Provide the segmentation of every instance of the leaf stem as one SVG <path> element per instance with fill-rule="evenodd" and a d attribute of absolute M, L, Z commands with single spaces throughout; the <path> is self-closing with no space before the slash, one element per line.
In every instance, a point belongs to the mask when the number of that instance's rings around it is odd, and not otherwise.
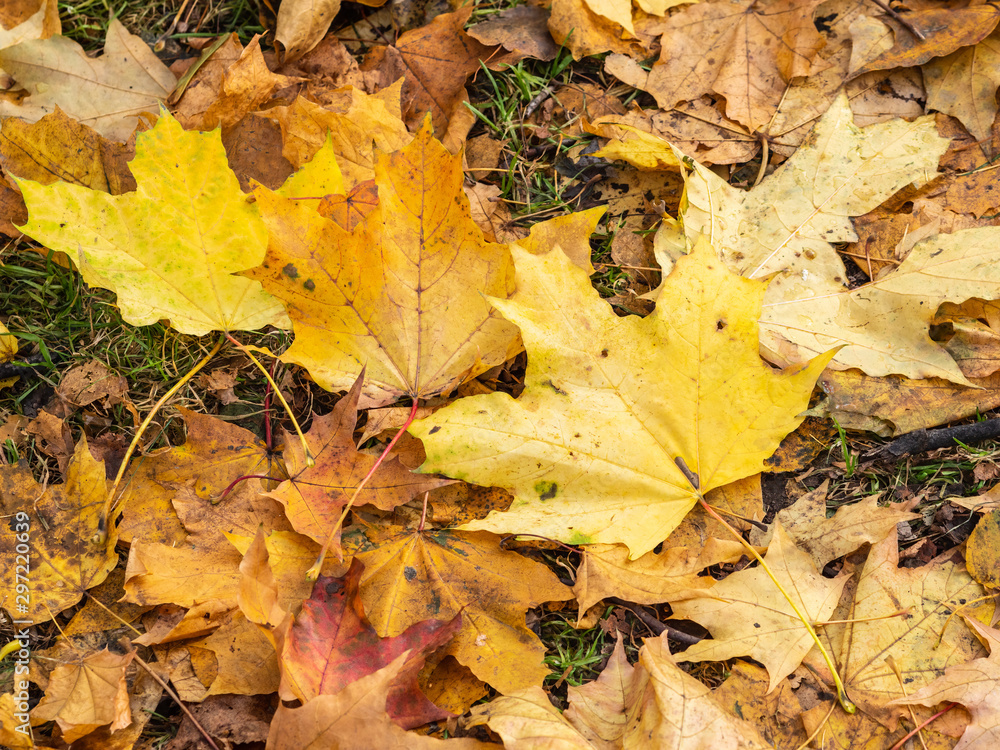
<path fill-rule="evenodd" d="M 122 460 L 112 486 L 107 495 L 104 507 L 98 522 L 98 532 L 96 541 L 100 544 L 104 544 L 107 539 L 109 517 L 115 502 L 117 491 L 131 459 L 139 445 L 142 436 L 164 404 L 168 401 L 202 369 L 219 351 L 226 338 L 221 336 L 215 346 L 187 373 L 158 400 L 140 425 L 127 450 Z"/>
<path fill-rule="evenodd" d="M 946 707 L 928 718 L 923 722 L 917 726 L 892 746 L 891 750 L 901 750 L 905 743 L 920 732 L 924 728 L 932 722 L 955 707 L 958 703 L 949 703 Z"/>
<path fill-rule="evenodd" d="M 264 375 L 276 396 L 284 408 L 300 440 L 304 453 L 306 465 L 311 468 L 315 465 L 315 461 L 302 430 L 291 409 L 270 373 L 254 356 L 252 352 L 227 332 L 225 336 L 241 351 L 248 356 L 253 363 Z"/>
<path fill-rule="evenodd" d="M 849 714 L 853 714 L 857 711 L 854 703 L 849 699 L 846 690 L 831 656 L 819 639 L 814 627 L 778 580 L 761 555 L 713 508 L 706 501 L 700 490 L 696 489 L 699 502 L 709 515 L 719 522 L 744 546 L 760 565 L 782 595 L 789 604 L 797 618 L 801 621 L 817 647 L 831 672 L 837 692 L 838 700 L 843 709 Z"/>
<path fill-rule="evenodd" d="M 411 411 L 406 421 L 386 447 L 368 472 L 358 485 L 343 510 L 339 518 L 329 534 L 314 564 L 306 571 L 306 578 L 313 581 L 317 579 L 329 549 L 341 528 L 346 516 L 353 506 L 359 494 L 397 443 L 400 438 L 408 429 L 415 418 L 418 407 L 418 399 L 414 396 Z"/>

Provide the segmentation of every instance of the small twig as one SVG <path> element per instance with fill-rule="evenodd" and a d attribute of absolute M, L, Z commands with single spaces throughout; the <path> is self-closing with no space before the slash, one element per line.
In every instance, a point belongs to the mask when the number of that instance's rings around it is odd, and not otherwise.
<path fill-rule="evenodd" d="M 669 639 L 688 645 L 693 645 L 705 639 L 704 638 L 675 629 L 659 620 L 632 603 L 616 597 L 607 597 L 607 601 L 626 608 L 630 611 L 657 635 L 666 633 Z"/>
<path fill-rule="evenodd" d="M 898 12 L 892 8 L 883 0 L 872 0 L 872 2 L 882 9 L 890 16 L 903 26 L 921 41 L 925 41 L 926 37 L 922 32 L 906 19 Z"/>
<path fill-rule="evenodd" d="M 138 665 L 144 669 L 168 694 L 173 699 L 202 735 L 213 750 L 220 750 L 218 746 L 207 732 L 197 720 L 184 703 L 168 684 L 161 679 L 138 655 L 134 655 L 134 659 Z"/>
<path fill-rule="evenodd" d="M 1000 437 L 1000 418 L 992 418 L 982 422 L 930 430 L 922 429 L 908 433 L 864 456 L 865 459 L 877 458 L 900 457 L 911 454 L 926 452 L 940 448 L 955 446 L 956 442 L 973 443 Z"/>
<path fill-rule="evenodd" d="M 529 103 L 523 112 L 522 119 L 526 119 L 532 115 L 538 108 L 554 91 L 554 86 L 550 84 L 544 87 Z"/>

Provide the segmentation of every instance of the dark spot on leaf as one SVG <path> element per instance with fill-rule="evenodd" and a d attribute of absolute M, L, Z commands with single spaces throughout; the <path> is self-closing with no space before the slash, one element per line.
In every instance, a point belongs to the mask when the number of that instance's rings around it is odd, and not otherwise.
<path fill-rule="evenodd" d="M 758 623 L 754 623 L 754 627 L 759 629 L 762 626 Z"/>
<path fill-rule="evenodd" d="M 831 25 L 833 21 L 835 21 L 838 15 L 837 13 L 831 13 L 830 15 L 818 16 L 813 19 L 814 25 L 818 32 L 823 33 L 827 33 L 831 31 Z"/>
<path fill-rule="evenodd" d="M 426 606 L 427 611 L 432 615 L 437 615 L 440 611 L 441 607 L 441 603 L 440 598 L 436 593 L 430 602 Z"/>
<path fill-rule="evenodd" d="M 310 280 L 305 281 L 303 285 L 306 290 L 311 291 L 315 291 L 315 284 L 313 280 L 309 279 Z"/>
<path fill-rule="evenodd" d="M 606 359 L 609 355 L 609 351 L 607 348 L 603 348 L 601 352 L 601 357 Z"/>
<path fill-rule="evenodd" d="M 541 501 L 545 501 L 554 498 L 557 493 L 558 487 L 557 483 L 543 480 L 536 483 L 534 488 Z"/>
<path fill-rule="evenodd" d="M 434 434 L 440 431 L 441 427 L 439 426 L 435 426 L 430 429 L 428 434 Z"/>
<path fill-rule="evenodd" d="M 557 386 L 550 379 L 548 380 L 544 381 L 543 385 L 549 386 L 552 390 L 561 395 L 568 395 L 567 392 L 561 389 Z"/>
<path fill-rule="evenodd" d="M 289 263 L 282 269 L 282 273 L 290 278 L 294 279 L 298 278 L 299 274 L 298 270 L 293 264 Z"/>
<path fill-rule="evenodd" d="M 716 326 L 717 330 L 720 331 L 724 330 L 727 326 L 727 322 L 723 319 L 721 319 L 717 321 Z"/>
<path fill-rule="evenodd" d="M 405 566 L 403 571 L 404 577 L 407 581 L 412 581 L 417 577 L 417 572 L 415 568 L 411 566 Z"/>

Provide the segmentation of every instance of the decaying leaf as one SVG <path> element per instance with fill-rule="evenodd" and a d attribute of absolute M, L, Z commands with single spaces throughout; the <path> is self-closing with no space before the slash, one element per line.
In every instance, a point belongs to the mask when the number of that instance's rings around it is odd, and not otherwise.
<path fill-rule="evenodd" d="M 1000 653 L 1000 632 L 972 619 L 967 619 L 967 623 L 989 647 L 989 657 L 976 659 L 967 663 L 948 667 L 943 675 L 914 693 L 892 701 L 897 705 L 919 704 L 931 707 L 947 702 L 956 702 L 964 706 L 972 716 L 972 720 L 953 750 L 985 749 L 1000 741 L 1000 704 L 998 700 L 997 684 L 1000 679 L 1000 668 L 997 663 L 997 658 Z"/>
<path fill-rule="evenodd" d="M 839 651 L 838 662 L 851 699 L 870 716 L 892 728 L 902 710 L 889 702 L 912 693 L 942 675 L 947 667 L 965 663 L 982 655 L 983 648 L 970 629 L 952 614 L 966 604 L 962 611 L 971 616 L 989 617 L 994 607 L 991 602 L 983 601 L 983 590 L 948 553 L 921 568 L 899 568 L 897 536 L 893 533 L 872 547 L 857 583 L 852 602 L 832 619 L 840 621 L 824 626 L 823 631 Z M 894 663 L 901 672 L 902 683 L 893 668 Z"/>
<path fill-rule="evenodd" d="M 1000 10 L 990 5 L 957 9 L 931 8 L 909 13 L 905 16 L 908 28 L 894 18 L 886 17 L 882 20 L 871 17 L 860 19 L 856 29 L 851 29 L 856 40 L 851 67 L 852 75 L 858 75 L 872 71 L 920 65 L 934 58 L 949 55 L 961 48 L 976 44 L 993 31 L 1000 19 Z M 920 32 L 923 38 L 914 35 L 914 29 Z"/>
<path fill-rule="evenodd" d="M 465 398 L 414 424 L 410 431 L 424 442 L 428 458 L 421 470 L 508 488 L 516 495 L 511 509 L 462 528 L 541 535 L 571 543 L 625 543 L 634 558 L 648 552 L 671 533 L 697 501 L 698 494 L 758 472 L 783 436 L 797 427 L 810 390 L 830 355 L 818 359 L 797 374 L 776 374 L 758 359 L 755 328 L 765 285 L 737 277 L 722 268 L 708 242 L 701 242 L 666 281 L 655 312 L 645 319 L 616 317 L 581 272 L 558 250 L 536 257 L 515 247 L 518 287 L 510 301 L 494 299 L 493 304 L 520 327 L 529 355 L 526 387 L 519 400 L 500 393 Z M 696 489 L 679 466 L 678 459 L 699 482 Z"/>
<path fill-rule="evenodd" d="M 416 129 L 426 113 L 430 113 L 436 130 L 443 133 L 452 117 L 464 111 L 465 85 L 467 77 L 479 69 L 480 61 L 490 58 L 492 50 L 465 33 L 464 26 L 474 9 L 470 6 L 463 6 L 458 11 L 438 15 L 424 27 L 403 32 L 392 46 L 375 46 L 366 57 L 363 65 L 364 69 L 380 69 L 392 71 L 389 81 L 404 76 L 403 99 L 406 103 L 404 119 L 412 129 Z"/>
<path fill-rule="evenodd" d="M 3 567 L 3 588 L 9 598 L 4 606 L 15 610 L 18 619 L 39 623 L 48 621 L 83 598 L 86 590 L 101 583 L 118 562 L 116 550 L 117 532 L 112 523 L 104 543 L 97 543 L 98 525 L 106 496 L 107 486 L 103 462 L 96 461 L 90 453 L 86 439 L 81 437 L 69 462 L 64 485 L 39 485 L 23 463 L 0 467 L 0 504 L 7 521 L 0 526 L 0 548 L 12 563 Z"/>

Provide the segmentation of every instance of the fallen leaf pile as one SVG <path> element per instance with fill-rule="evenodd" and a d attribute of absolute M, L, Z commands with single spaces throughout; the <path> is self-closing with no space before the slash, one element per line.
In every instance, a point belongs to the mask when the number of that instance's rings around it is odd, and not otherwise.
<path fill-rule="evenodd" d="M 988 748 L 1000 743 L 995 595 L 1000 584 L 1000 509 L 988 486 L 1000 473 L 987 459 L 974 467 L 982 495 L 946 501 L 907 489 L 837 498 L 829 481 L 855 472 L 821 421 L 891 437 L 1000 407 L 1000 124 L 1000 12 L 992 5 L 763 0 L 569 0 L 484 12 L 469 5 L 418 19 L 368 1 L 363 21 L 347 22 L 339 1 L 282 0 L 274 20 L 273 48 L 231 35 L 171 69 L 116 19 L 96 57 L 62 34 L 55 0 L 28 0 L 0 13 L 0 231 L 21 242 L 11 257 L 43 256 L 110 294 L 130 336 L 162 322 L 198 357 L 231 346 L 185 387 L 221 403 L 220 413 L 169 406 L 115 482 L 128 440 L 167 388 L 132 402 L 128 374 L 96 359 L 62 373 L 36 419 L 0 412 L 4 656 L 17 666 L 0 695 L 0 746 L 15 748 L 150 748 L 151 717 L 165 705 L 183 705 L 178 735 L 165 746 L 301 748 L 892 748 L 916 731 L 925 748 Z M 501 188 L 519 157 L 471 100 L 486 82 L 537 59 L 555 67 L 601 53 L 605 88 L 583 81 L 542 91 L 517 126 L 564 151 L 561 215 L 521 215 Z M 37 377 L 19 358 L 59 368 L 18 310 L 0 309 L 0 397 Z M 582 683 L 544 635 L 551 623 L 608 638 Z M 236 423 L 241 389 L 266 380 L 249 368 L 248 354 L 286 366 L 267 384 L 261 436 Z M 967 543 L 906 537 L 946 507 L 976 521 Z M 302 435 L 272 430 L 278 398 L 307 426 Z M 775 502 L 776 469 L 798 473 Z M 610 291 L 598 280 L 612 267 L 622 273 Z M 831 465 L 809 442 L 834 445 Z"/>

